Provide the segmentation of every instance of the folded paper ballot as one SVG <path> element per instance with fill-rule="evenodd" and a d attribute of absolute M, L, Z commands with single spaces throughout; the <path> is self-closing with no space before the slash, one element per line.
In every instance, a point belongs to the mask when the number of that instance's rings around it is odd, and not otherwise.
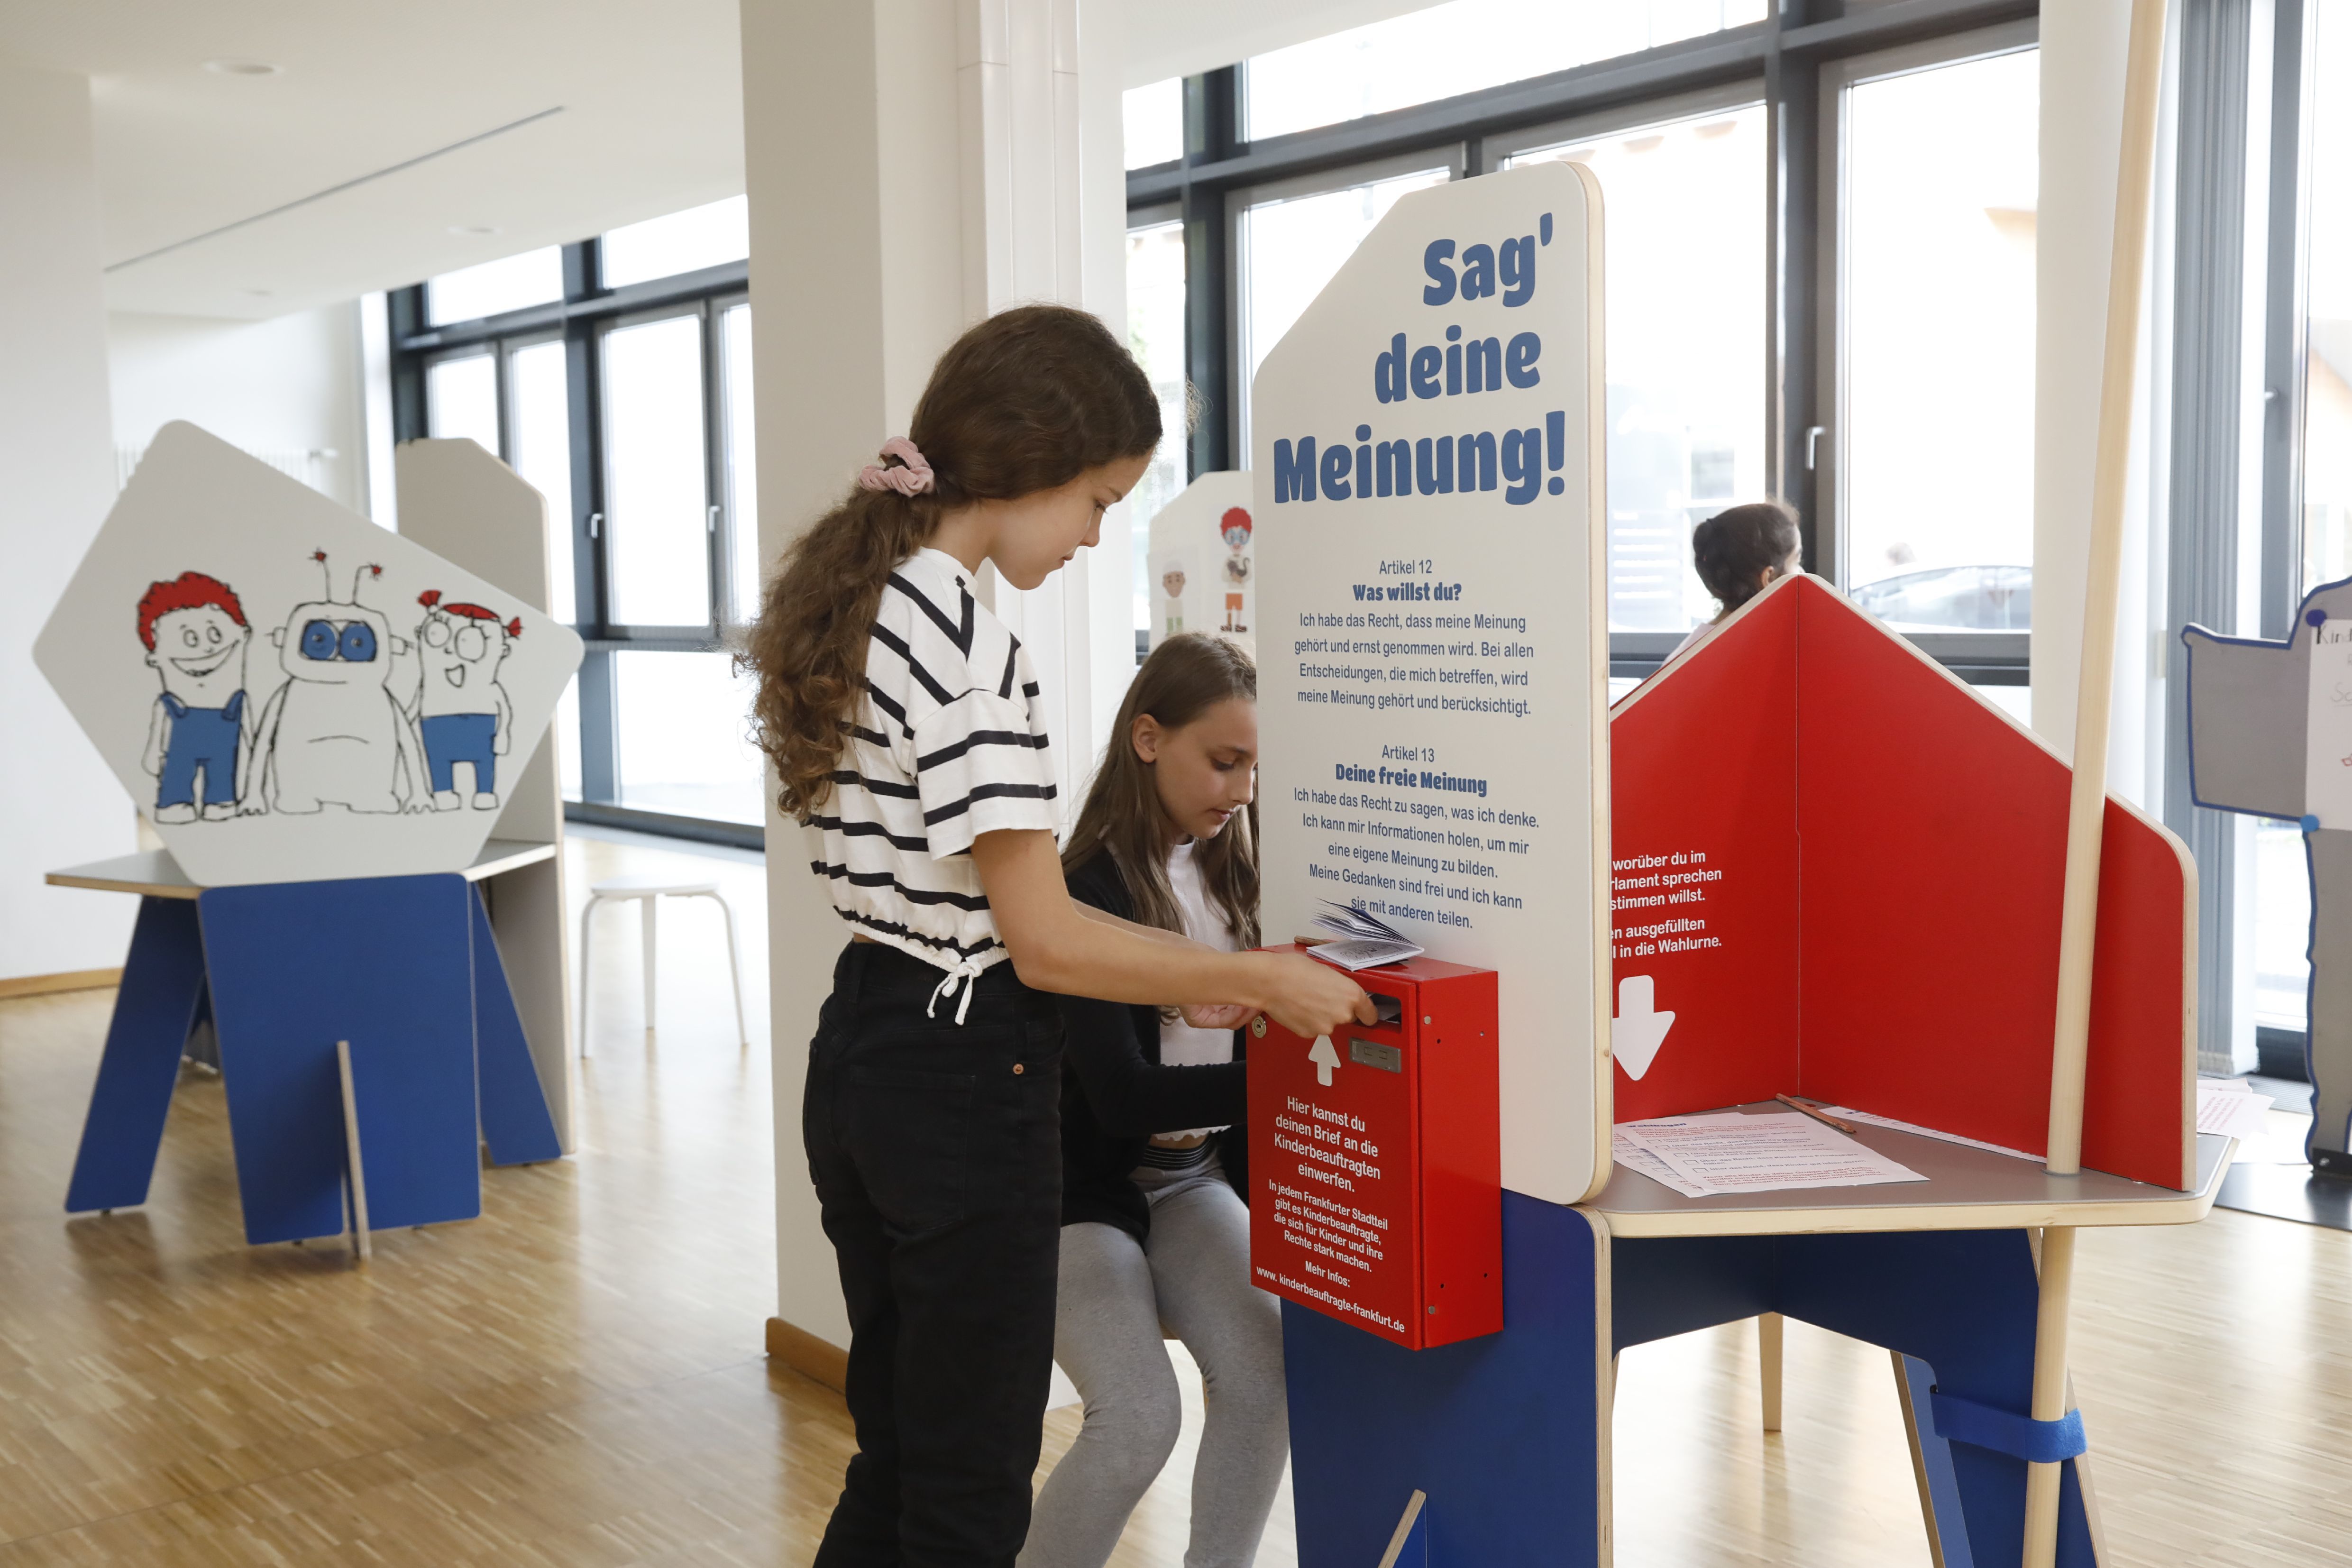
<path fill-rule="evenodd" d="M 1797 1112 L 1672 1117 L 1617 1124 L 1613 1132 L 1663 1163 L 1678 1180 L 1666 1184 L 1691 1196 L 1916 1182 L 1928 1179 L 1850 1137 Z"/>
<path fill-rule="evenodd" d="M 1398 963 L 1422 954 L 1424 949 L 1360 908 L 1325 900 L 1326 912 L 1316 916 L 1313 924 L 1340 940 L 1319 943 L 1308 950 L 1312 954 L 1352 972 L 1375 966 Z"/>

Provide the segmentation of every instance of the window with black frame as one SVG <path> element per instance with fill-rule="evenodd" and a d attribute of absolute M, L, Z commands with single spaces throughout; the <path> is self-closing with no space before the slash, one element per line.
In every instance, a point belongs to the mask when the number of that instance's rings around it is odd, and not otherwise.
<path fill-rule="evenodd" d="M 392 297 L 398 436 L 468 437 L 498 454 L 548 498 L 556 582 L 551 613 L 578 626 L 590 651 L 557 717 L 564 791 L 572 816 L 757 846 L 763 812 L 759 756 L 746 737 L 747 687 L 732 670 L 726 634 L 756 614 L 759 580 L 745 202 L 739 196 L 613 230 L 594 240 L 515 256 L 441 277 Z"/>
<path fill-rule="evenodd" d="M 1219 430 L 1139 501 L 1139 539 L 1153 508 L 1214 454 L 1247 451 L 1248 384 L 1255 364 L 1391 203 L 1418 186 L 1551 158 L 1582 162 L 1601 181 L 1606 218 L 1610 604 L 1612 673 L 1623 689 L 1716 609 L 1688 564 L 1691 528 L 1732 501 L 1779 494 L 1801 511 L 1808 569 L 1862 592 L 1927 651 L 2015 709 L 2026 694 L 2031 523 L 2036 4 L 1913 0 L 1899 7 L 1770 5 L 1759 0 L 1455 0 L 1128 95 L 1130 334 L 1156 383 L 1181 393 L 1180 371 Z M 1936 405 L 1926 454 L 1858 416 L 1924 398 Z M 2000 481 L 1971 486 L 1956 467 L 1969 453 Z M 1949 166 L 1969 178 L 1906 177 L 1906 166 Z"/>

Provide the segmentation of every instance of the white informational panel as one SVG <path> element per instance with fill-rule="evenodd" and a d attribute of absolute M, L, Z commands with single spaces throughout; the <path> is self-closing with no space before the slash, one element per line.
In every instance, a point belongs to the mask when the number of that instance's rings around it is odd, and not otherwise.
<path fill-rule="evenodd" d="M 1151 604 L 1150 645 L 1155 647 L 1170 636 L 1185 631 L 1213 632 L 1236 637 L 1255 648 L 1256 523 L 1251 476 L 1247 472 L 1222 471 L 1201 475 L 1155 515 L 1150 523 L 1147 558 Z"/>
<path fill-rule="evenodd" d="M 411 440 L 397 447 L 394 462 L 402 536 L 467 568 L 530 609 L 547 609 L 553 570 L 549 531 L 571 521 L 551 518 L 542 495 L 471 438 Z M 500 957 L 562 1145 L 568 1153 L 576 1148 L 570 1111 L 570 1078 L 573 1060 L 564 861 L 562 854 L 489 879 L 488 907 Z M 562 844 L 562 807 L 556 746 L 577 742 L 550 731 L 511 784 L 500 779 L 501 805 L 493 832 L 499 839 Z"/>
<path fill-rule="evenodd" d="M 36 642 L 36 661 L 192 880 L 205 886 L 457 871 L 473 861 L 544 736 L 562 689 L 583 657 L 578 636 L 523 602 L 184 422 L 159 432 Z"/>
<path fill-rule="evenodd" d="M 2324 617 L 2310 629 L 2313 639 L 2307 699 L 2305 811 L 2323 829 L 2352 829 L 2352 620 Z"/>
<path fill-rule="evenodd" d="M 1358 902 L 1444 958 L 1500 972 L 1503 1182 L 1514 1191 L 1566 1204 L 1597 1192 L 1610 1170 L 1607 737 L 1601 209 L 1597 183 L 1580 166 L 1549 163 L 1404 195 L 1261 364 L 1251 404 L 1259 574 L 1264 930 L 1269 942 L 1306 933 L 1321 900 Z"/>

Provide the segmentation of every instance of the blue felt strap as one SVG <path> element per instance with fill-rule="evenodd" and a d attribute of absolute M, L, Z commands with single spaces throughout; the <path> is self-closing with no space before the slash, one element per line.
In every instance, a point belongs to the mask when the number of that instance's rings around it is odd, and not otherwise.
<path fill-rule="evenodd" d="M 2030 1463 L 2055 1463 L 2084 1454 L 2087 1445 L 2079 1410 L 2070 1411 L 2058 1420 L 2042 1421 L 1937 1391 L 1931 1394 L 1933 1420 L 1937 1436 L 2014 1457 Z"/>

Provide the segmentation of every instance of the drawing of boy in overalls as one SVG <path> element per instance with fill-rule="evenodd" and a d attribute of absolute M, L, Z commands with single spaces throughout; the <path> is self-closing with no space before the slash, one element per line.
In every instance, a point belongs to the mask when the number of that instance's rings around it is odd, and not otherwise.
<path fill-rule="evenodd" d="M 154 705 L 142 767 L 159 781 L 152 818 L 161 825 L 234 817 L 249 746 L 246 721 L 245 654 L 252 634 L 236 592 L 214 577 L 192 570 L 169 582 L 153 582 L 138 603 L 138 628 L 148 665 L 158 672 L 163 689 Z"/>

